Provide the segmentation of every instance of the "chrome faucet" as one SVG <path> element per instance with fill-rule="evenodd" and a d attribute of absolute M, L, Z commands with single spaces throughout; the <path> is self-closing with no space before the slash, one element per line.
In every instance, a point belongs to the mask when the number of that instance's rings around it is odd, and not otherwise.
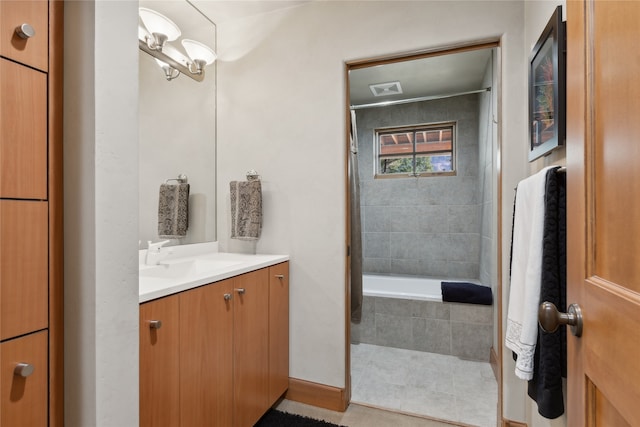
<path fill-rule="evenodd" d="M 148 241 L 148 247 L 146 255 L 145 262 L 148 265 L 157 265 L 161 260 L 165 258 L 169 255 L 171 251 L 162 251 L 163 246 L 170 242 L 170 240 L 165 240 L 159 242 L 153 243 L 152 241 Z"/>

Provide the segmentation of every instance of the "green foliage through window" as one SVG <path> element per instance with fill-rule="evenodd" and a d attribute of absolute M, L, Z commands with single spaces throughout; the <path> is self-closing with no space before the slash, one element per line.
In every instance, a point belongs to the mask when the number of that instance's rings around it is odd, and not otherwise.
<path fill-rule="evenodd" d="M 422 174 L 434 174 L 455 171 L 453 154 L 454 150 L 455 123 L 447 123 L 446 124 L 426 125 L 387 129 L 377 129 L 376 134 L 376 146 L 377 166 L 376 175 L 418 176 Z"/>

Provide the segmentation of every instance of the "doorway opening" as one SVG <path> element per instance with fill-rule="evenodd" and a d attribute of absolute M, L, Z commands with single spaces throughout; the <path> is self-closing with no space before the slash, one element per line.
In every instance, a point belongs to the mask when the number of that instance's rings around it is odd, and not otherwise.
<path fill-rule="evenodd" d="M 347 307 L 351 308 L 347 317 L 346 388 L 352 402 L 478 426 L 495 426 L 500 389 L 499 346 L 501 307 L 500 273 L 499 196 L 499 43 L 495 41 L 378 59 L 348 62 L 346 68 L 349 136 L 348 230 Z M 491 306 L 442 301 L 440 289 L 442 281 L 466 282 L 491 288 L 493 299 Z"/>

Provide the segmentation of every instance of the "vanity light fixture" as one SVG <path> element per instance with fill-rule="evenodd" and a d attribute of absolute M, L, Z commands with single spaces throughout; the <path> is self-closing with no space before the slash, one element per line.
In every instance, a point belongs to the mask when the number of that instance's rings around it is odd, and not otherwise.
<path fill-rule="evenodd" d="M 204 80 L 205 73 L 204 68 L 214 62 L 216 58 L 215 52 L 205 44 L 191 39 L 184 39 L 180 42 L 187 53 L 188 57 L 169 43 L 179 38 L 181 34 L 179 27 L 167 17 L 153 10 L 142 7 L 138 9 L 141 22 L 138 29 L 139 48 L 153 57 L 164 72 L 166 79 L 170 81 L 183 74 L 199 82 Z"/>

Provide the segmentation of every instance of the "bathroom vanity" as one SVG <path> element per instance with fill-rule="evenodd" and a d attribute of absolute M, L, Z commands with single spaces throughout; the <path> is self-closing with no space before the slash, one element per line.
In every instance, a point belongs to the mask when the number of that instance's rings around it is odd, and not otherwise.
<path fill-rule="evenodd" d="M 140 426 L 252 426 L 287 391 L 289 379 L 289 304 L 288 257 L 276 255 L 248 255 L 211 252 L 197 255 L 172 257 L 153 266 L 140 264 Z"/>

